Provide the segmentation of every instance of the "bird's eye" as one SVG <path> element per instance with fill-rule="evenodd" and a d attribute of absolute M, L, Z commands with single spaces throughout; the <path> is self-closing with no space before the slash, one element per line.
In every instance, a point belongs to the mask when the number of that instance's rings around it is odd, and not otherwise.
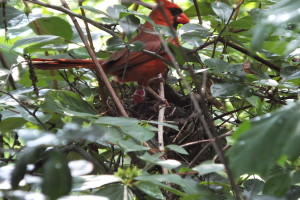
<path fill-rule="evenodd" d="M 178 8 L 169 8 L 169 10 L 173 16 L 177 16 L 181 14 L 183 12 L 182 9 Z"/>

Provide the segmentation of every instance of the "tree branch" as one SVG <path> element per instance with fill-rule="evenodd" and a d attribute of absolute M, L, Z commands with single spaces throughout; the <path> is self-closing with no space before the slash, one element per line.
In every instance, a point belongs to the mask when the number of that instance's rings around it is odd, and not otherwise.
<path fill-rule="evenodd" d="M 51 4 L 40 2 L 42 1 L 34 0 L 23 0 L 37 5 L 38 5 L 60 11 L 70 16 L 79 18 L 85 21 L 102 30 L 110 34 L 115 37 L 117 37 L 116 33 L 106 27 L 102 24 L 90 19 L 76 13 L 72 12 L 72 11 L 61 6 L 56 6 Z"/>

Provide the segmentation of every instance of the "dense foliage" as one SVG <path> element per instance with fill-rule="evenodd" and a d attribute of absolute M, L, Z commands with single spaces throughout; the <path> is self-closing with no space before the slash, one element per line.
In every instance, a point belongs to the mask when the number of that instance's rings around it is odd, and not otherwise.
<path fill-rule="evenodd" d="M 191 19 L 191 23 L 180 26 L 178 32 L 182 47 L 168 46 L 179 66 L 171 64 L 165 84 L 165 95 L 170 104 L 163 113 L 155 100 L 149 93 L 144 103 L 134 104 L 131 97 L 136 87 L 135 83 L 116 84 L 110 76 L 113 87 L 129 117 L 122 116 L 110 96 L 101 79 L 92 70 L 76 69 L 49 71 L 32 69 L 30 58 L 91 58 L 68 14 L 83 18 L 86 23 L 78 19 L 98 59 L 106 59 L 115 51 L 126 48 L 136 51 L 143 51 L 143 44 L 137 43 L 129 45 L 128 41 L 135 35 L 140 24 L 148 20 L 149 9 L 124 0 L 117 2 L 101 0 L 68 1 L 72 14 L 57 1 L 43 1 L 50 4 L 35 0 L 0 1 L 0 191 L 0 199 L 99 199 L 180 199 L 184 200 L 199 199 L 286 199 L 291 200 L 300 198 L 300 144 L 300 104 L 298 100 L 300 77 L 299 59 L 300 25 L 300 0 L 222 0 L 175 1 Z M 164 38 L 173 33 L 162 27 L 155 27 Z M 156 91 L 159 86 L 155 82 L 150 84 Z M 156 139 L 162 136 L 164 145 Z"/>

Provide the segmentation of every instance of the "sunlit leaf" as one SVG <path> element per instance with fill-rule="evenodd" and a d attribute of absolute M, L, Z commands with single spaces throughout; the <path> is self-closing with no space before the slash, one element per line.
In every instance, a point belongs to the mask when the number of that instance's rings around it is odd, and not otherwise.
<path fill-rule="evenodd" d="M 172 145 L 168 145 L 164 148 L 166 148 L 181 154 L 188 155 L 189 153 L 183 148 L 177 145 L 176 145 L 170 144 Z"/>
<path fill-rule="evenodd" d="M 145 155 L 140 156 L 140 159 L 142 159 L 151 163 L 156 164 L 169 169 L 173 169 L 180 166 L 182 164 L 179 161 L 171 159 L 165 160 L 160 159 L 147 153 L 143 154 Z"/>
<path fill-rule="evenodd" d="M 197 166 L 192 169 L 196 171 L 200 174 L 203 175 L 224 170 L 224 165 L 222 164 L 216 164 L 210 161 L 205 161 L 207 162 L 204 162 Z"/>
<path fill-rule="evenodd" d="M 215 12 L 217 16 L 221 19 L 223 24 L 227 23 L 233 11 L 232 7 L 231 7 L 228 5 L 224 3 L 220 2 L 215 2 L 211 4 L 212 6 L 213 11 Z"/>
<path fill-rule="evenodd" d="M 90 189 L 98 188 L 105 185 L 118 182 L 121 182 L 121 179 L 113 175 L 84 175 L 86 176 L 75 177 L 74 180 L 73 191 L 82 191 Z"/>
<path fill-rule="evenodd" d="M 53 41 L 59 38 L 59 36 L 47 35 L 42 35 L 40 36 L 34 36 L 18 40 L 18 41 L 13 44 L 12 49 L 20 46 L 26 45 L 30 45 L 38 43 L 43 43 Z"/>

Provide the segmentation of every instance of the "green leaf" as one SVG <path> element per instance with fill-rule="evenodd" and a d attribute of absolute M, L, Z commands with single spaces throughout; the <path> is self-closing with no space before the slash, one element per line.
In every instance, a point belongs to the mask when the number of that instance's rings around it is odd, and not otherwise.
<path fill-rule="evenodd" d="M 171 144 L 172 145 L 167 145 L 165 148 L 169 149 L 178 153 L 186 155 L 190 155 L 189 154 L 184 148 L 177 145 Z"/>
<path fill-rule="evenodd" d="M 263 175 L 267 173 L 272 168 L 277 165 L 277 161 L 284 155 L 289 159 L 293 160 L 300 155 L 300 147 L 298 143 L 300 136 L 298 119 L 300 119 L 300 102 L 285 106 L 274 112 L 263 116 L 254 118 L 251 122 L 251 128 L 239 136 L 236 142 L 228 152 L 231 167 L 236 177 L 242 174 L 246 174 L 257 173 Z"/>
<path fill-rule="evenodd" d="M 44 123 L 50 120 L 52 116 L 51 114 L 46 114 L 40 111 L 35 112 L 34 115 L 35 116 L 30 115 L 27 111 L 23 110 L 25 111 L 21 112 L 21 115 L 23 118 L 24 119 L 35 124 L 39 125 L 39 123 L 36 118 L 37 118 L 43 123 Z M 33 110 L 30 111 L 33 113 Z"/>
<path fill-rule="evenodd" d="M 150 130 L 139 125 L 135 125 L 131 126 L 121 126 L 120 128 L 123 132 L 140 141 L 140 142 L 144 142 L 153 138 L 155 134 L 151 131 Z"/>
<path fill-rule="evenodd" d="M 263 181 L 256 179 L 249 179 L 245 181 L 243 185 L 245 188 L 243 195 L 244 195 L 246 199 L 254 199 L 259 198 L 259 193 L 262 192 L 263 188 L 265 183 Z"/>
<path fill-rule="evenodd" d="M 132 15 L 127 15 L 129 16 L 124 17 L 119 20 L 119 24 L 127 36 L 131 36 L 138 28 L 140 23 L 140 20 L 136 17 Z"/>
<path fill-rule="evenodd" d="M 217 97 L 223 98 L 230 97 L 234 96 L 235 94 L 239 94 L 243 96 L 243 97 L 247 97 L 251 96 L 252 91 L 251 87 L 245 86 L 245 85 L 234 82 L 235 83 L 226 83 L 214 84 L 211 86 L 211 90 L 212 96 Z"/>
<path fill-rule="evenodd" d="M 283 77 L 283 81 L 288 81 L 298 79 L 300 78 L 300 70 L 299 66 L 286 66 L 288 67 L 283 67 L 281 71 L 281 77 Z"/>
<path fill-rule="evenodd" d="M 222 60 L 211 58 L 212 59 L 207 59 L 204 61 L 205 65 L 211 69 L 214 74 L 219 75 L 223 75 L 223 74 L 229 67 L 229 63 L 226 62 Z"/>
<path fill-rule="evenodd" d="M 159 188 L 159 187 L 154 184 L 150 182 L 143 181 L 139 181 L 135 183 L 135 186 L 140 190 L 150 196 L 156 199 L 165 199 L 162 193 Z"/>
<path fill-rule="evenodd" d="M 109 7 L 108 7 L 106 11 L 107 11 L 107 14 L 112 18 L 116 20 L 118 20 L 120 16 L 121 11 L 122 12 L 126 12 L 127 10 L 126 6 L 120 5 L 114 5 Z"/>
<path fill-rule="evenodd" d="M 151 121 L 144 121 L 144 122 L 152 124 L 163 125 L 163 126 L 171 128 L 175 130 L 179 131 L 178 126 L 170 124 L 163 122 L 154 121 L 150 120 Z"/>
<path fill-rule="evenodd" d="M 213 2 L 211 5 L 213 10 L 216 14 L 222 21 L 222 23 L 226 24 L 228 21 L 233 11 L 232 7 L 231 7 L 228 5 L 224 3 L 220 2 Z"/>
<path fill-rule="evenodd" d="M 299 21 L 300 17 L 298 9 L 300 7 L 300 3 L 299 1 L 289 0 L 281 0 L 274 5 L 269 9 L 262 14 L 260 18 L 260 23 L 257 24 L 254 30 L 251 46 L 253 50 L 259 50 L 262 46 L 263 45 L 265 40 L 277 29 L 280 30 L 283 26 L 286 30 L 286 25 L 292 23 L 296 23 Z M 277 47 L 279 47 L 278 44 Z"/>
<path fill-rule="evenodd" d="M 32 28 L 37 35 L 54 35 L 59 36 L 69 41 L 71 41 L 72 40 L 73 32 L 70 24 L 62 18 L 53 16 L 54 17 L 44 17 L 37 19 L 29 24 L 29 27 Z M 35 23 L 36 25 L 37 23 L 39 28 L 37 31 Z"/>
<path fill-rule="evenodd" d="M 84 175 L 86 176 L 75 177 L 73 183 L 73 191 L 83 191 L 101 187 L 102 186 L 109 184 L 120 182 L 121 182 L 121 180 L 120 178 L 113 175 Z"/>
<path fill-rule="evenodd" d="M 292 184 L 292 179 L 289 173 L 284 173 L 274 176 L 268 180 L 266 182 L 263 189 L 263 193 L 266 194 L 276 196 L 283 196 L 288 190 Z"/>
<path fill-rule="evenodd" d="M 93 8 L 95 7 L 85 6 L 79 6 L 82 8 L 89 11 L 94 12 L 92 13 L 102 14 L 108 17 L 110 16 L 108 15 L 104 12 L 98 9 Z"/>
<path fill-rule="evenodd" d="M 34 36 L 22 39 L 21 39 L 17 41 L 13 44 L 12 49 L 13 49 L 20 46 L 26 45 L 30 45 L 38 43 L 43 43 L 53 41 L 59 38 L 59 36 L 47 35 L 42 35 L 40 36 Z"/>
<path fill-rule="evenodd" d="M 93 194 L 98 195 L 102 197 L 105 197 L 110 200 L 134 200 L 135 198 L 135 196 L 128 186 L 121 184 L 112 184 L 100 189 Z"/>
<path fill-rule="evenodd" d="M 208 29 L 205 28 L 200 25 L 196 24 L 185 24 L 180 28 L 180 32 L 184 32 L 181 34 L 181 38 L 183 42 L 187 42 L 196 47 L 198 47 L 204 43 L 202 38 L 206 38 L 211 35 Z"/>
<path fill-rule="evenodd" d="M 154 156 L 153 156 L 146 152 L 144 155 L 138 157 L 141 159 L 151 163 L 156 164 L 169 169 L 173 169 L 178 167 L 182 164 L 179 161 L 171 159 L 166 160 L 160 159 Z"/>
<path fill-rule="evenodd" d="M 5 6 L 5 12 L 3 12 L 3 7 L 0 7 L 0 28 L 4 28 L 5 27 L 4 22 L 5 21 L 1 19 L 5 19 L 6 21 L 6 26 L 9 27 L 7 28 L 16 26 L 21 23 L 24 18 L 26 18 L 26 16 L 22 11 L 18 10 L 13 7 L 9 6 Z M 3 13 L 5 13 L 5 18 L 3 17 Z"/>
<path fill-rule="evenodd" d="M 234 21 L 231 21 L 230 26 L 231 28 L 242 29 L 250 29 L 253 25 L 253 17 L 251 16 L 245 16 L 247 17 L 243 17 L 238 19 Z"/>
<path fill-rule="evenodd" d="M 67 115 L 71 116 L 86 117 L 87 115 L 90 116 L 96 115 L 96 113 L 94 110 L 86 101 L 82 100 L 80 96 L 70 91 L 50 90 L 45 96 L 45 102 L 40 106 L 45 110 L 49 110 L 49 111 Z"/>
<path fill-rule="evenodd" d="M 198 1 L 199 10 L 201 14 L 201 16 L 215 15 L 213 14 L 215 14 L 212 8 L 211 3 L 208 2 Z M 186 10 L 184 12 L 187 16 L 192 17 L 198 16 L 197 15 L 197 13 L 194 5 L 190 7 Z"/>
<path fill-rule="evenodd" d="M 27 123 L 27 121 L 20 117 L 9 117 L 11 118 L 2 119 L 4 120 L 0 121 L 0 132 L 4 133 L 9 132 L 13 130 L 15 130 L 22 127 L 23 126 Z"/>
<path fill-rule="evenodd" d="M 216 164 L 211 161 L 206 161 L 197 166 L 192 169 L 196 171 L 200 174 L 203 175 L 215 172 L 222 171 L 225 169 L 223 164 Z"/>
<path fill-rule="evenodd" d="M 136 41 L 130 44 L 128 44 L 127 48 L 132 51 L 140 51 L 144 50 L 145 44 L 144 43 L 139 41 Z"/>
<path fill-rule="evenodd" d="M 106 117 L 101 117 L 97 119 L 94 123 L 99 124 L 114 126 L 122 127 L 123 126 L 134 126 L 136 125 L 141 121 L 134 118 L 117 117 L 108 117 L 104 116 Z"/>
<path fill-rule="evenodd" d="M 125 152 L 131 152 L 140 151 L 144 151 L 149 150 L 149 148 L 141 145 L 139 145 L 135 142 L 132 140 L 120 140 L 118 143 L 120 146 L 121 147 L 123 148 Z"/>
<path fill-rule="evenodd" d="M 113 37 L 109 39 L 108 39 L 106 43 L 107 45 L 107 51 L 114 51 L 121 50 L 125 48 L 126 48 L 126 46 L 124 42 L 121 38 Z"/>
<path fill-rule="evenodd" d="M 42 192 L 52 200 L 54 200 L 62 196 L 67 195 L 71 191 L 72 185 L 72 178 L 66 157 L 62 153 L 55 149 L 51 150 L 46 161 L 43 166 L 43 175 Z"/>

